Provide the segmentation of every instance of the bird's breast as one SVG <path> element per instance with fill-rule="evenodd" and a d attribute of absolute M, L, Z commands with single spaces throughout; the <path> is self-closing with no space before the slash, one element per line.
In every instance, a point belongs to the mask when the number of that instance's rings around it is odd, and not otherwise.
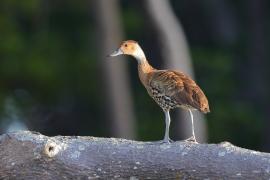
<path fill-rule="evenodd" d="M 172 98 L 171 97 L 166 95 L 158 90 L 159 89 L 151 88 L 147 88 L 147 90 L 149 94 L 162 109 L 166 111 L 172 109 L 176 108 L 178 105 L 177 101 L 176 101 Z"/>

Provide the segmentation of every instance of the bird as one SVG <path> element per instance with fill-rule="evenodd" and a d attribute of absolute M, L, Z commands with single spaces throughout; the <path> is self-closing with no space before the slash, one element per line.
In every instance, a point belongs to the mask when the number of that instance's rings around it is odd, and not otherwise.
<path fill-rule="evenodd" d="M 122 55 L 128 55 L 133 57 L 137 60 L 138 68 L 138 72 L 139 78 L 141 82 L 146 89 L 150 97 L 160 106 L 163 111 L 165 115 L 165 123 L 166 125 L 164 137 L 161 141 L 163 143 L 168 143 L 173 142 L 169 136 L 169 131 L 171 119 L 170 116 L 170 110 L 177 108 L 181 108 L 187 110 L 190 115 L 192 127 L 192 136 L 185 140 L 197 143 L 194 130 L 193 115 L 192 111 L 197 110 L 202 113 L 206 113 L 210 112 L 208 100 L 204 93 L 198 85 L 187 75 L 182 72 L 174 70 L 160 70 L 156 69 L 150 65 L 146 57 L 144 52 L 140 46 L 137 41 L 131 40 L 123 41 L 118 49 L 109 55 L 111 57 Z"/>

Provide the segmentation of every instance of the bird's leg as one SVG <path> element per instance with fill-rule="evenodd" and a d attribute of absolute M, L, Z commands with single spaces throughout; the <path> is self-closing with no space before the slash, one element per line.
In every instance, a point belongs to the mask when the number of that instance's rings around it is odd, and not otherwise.
<path fill-rule="evenodd" d="M 197 143 L 195 135 L 194 128 L 193 115 L 191 110 L 190 109 L 188 110 L 191 118 L 192 128 L 192 136 L 189 138 L 184 141 L 194 142 Z"/>
<path fill-rule="evenodd" d="M 164 111 L 165 115 L 165 120 L 166 126 L 165 133 L 164 137 L 163 142 L 168 143 L 173 141 L 169 138 L 169 133 L 170 123 L 171 121 L 169 111 L 167 110 L 168 111 Z"/>
<path fill-rule="evenodd" d="M 164 139 L 159 141 L 156 141 L 153 143 L 150 142 L 149 144 L 154 144 L 159 143 L 163 144 L 164 143 L 170 143 L 174 141 L 170 139 L 169 136 L 169 129 L 171 120 L 170 119 L 170 115 L 168 109 L 166 112 L 164 109 L 165 119 L 166 127 L 165 132 Z"/>

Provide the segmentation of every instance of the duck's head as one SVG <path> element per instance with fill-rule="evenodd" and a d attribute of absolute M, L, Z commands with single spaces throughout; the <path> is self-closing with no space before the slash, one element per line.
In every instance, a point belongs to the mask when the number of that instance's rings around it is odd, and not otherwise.
<path fill-rule="evenodd" d="M 134 57 L 138 60 L 146 59 L 145 58 L 145 56 L 141 48 L 137 42 L 132 40 L 128 40 L 123 42 L 122 43 L 118 50 L 115 51 L 111 54 L 108 56 L 115 57 L 113 56 L 124 55 L 130 55 Z"/>

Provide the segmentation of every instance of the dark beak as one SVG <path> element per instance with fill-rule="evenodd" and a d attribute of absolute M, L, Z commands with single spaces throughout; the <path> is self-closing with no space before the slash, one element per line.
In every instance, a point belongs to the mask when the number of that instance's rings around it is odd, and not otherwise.
<path fill-rule="evenodd" d="M 124 54 L 122 53 L 124 52 L 120 49 L 119 49 L 115 51 L 111 54 L 106 56 L 109 57 L 114 57 L 120 55 Z"/>

